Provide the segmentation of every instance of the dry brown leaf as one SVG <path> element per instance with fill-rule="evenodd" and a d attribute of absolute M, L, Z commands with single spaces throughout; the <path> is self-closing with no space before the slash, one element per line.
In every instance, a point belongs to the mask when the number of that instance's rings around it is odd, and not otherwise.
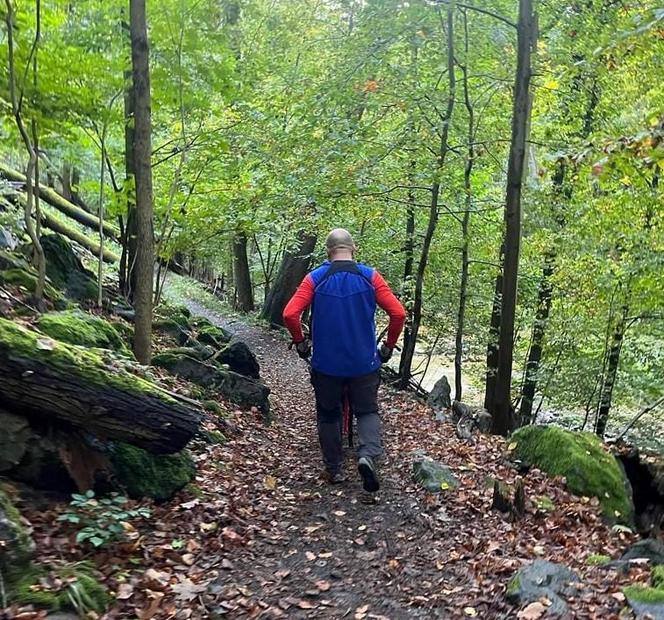
<path fill-rule="evenodd" d="M 520 620 L 537 620 L 547 611 L 547 607 L 539 601 L 536 601 L 526 606 L 525 608 L 518 612 L 517 617 Z"/>
<path fill-rule="evenodd" d="M 330 582 L 326 580 L 320 580 L 315 582 L 316 587 L 322 592 L 326 592 L 326 591 L 330 590 L 331 586 Z"/>
<path fill-rule="evenodd" d="M 172 592 L 176 594 L 176 599 L 179 601 L 190 601 L 207 589 L 207 585 L 203 584 L 196 584 L 189 579 L 185 577 L 178 583 L 171 585 Z"/>
<path fill-rule="evenodd" d="M 121 583 L 118 587 L 116 593 L 116 598 L 120 600 L 127 600 L 132 596 L 134 592 L 134 588 L 132 584 L 128 583 Z"/>

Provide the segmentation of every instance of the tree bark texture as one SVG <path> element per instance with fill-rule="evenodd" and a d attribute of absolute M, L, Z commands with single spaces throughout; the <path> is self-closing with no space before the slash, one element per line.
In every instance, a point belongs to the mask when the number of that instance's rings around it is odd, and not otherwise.
<path fill-rule="evenodd" d="M 285 307 L 309 269 L 311 262 L 311 256 L 315 248 L 317 237 L 305 231 L 298 231 L 298 245 L 295 250 L 285 252 L 267 300 L 261 312 L 261 318 L 269 321 L 272 326 L 283 326 L 282 314 Z"/>
<path fill-rule="evenodd" d="M 532 411 L 543 348 L 546 326 L 549 316 L 552 298 L 552 284 L 551 279 L 555 269 L 556 253 L 552 251 L 546 253 L 542 276 L 539 284 L 537 309 L 533 327 L 532 338 L 526 365 L 526 375 L 522 392 L 522 397 L 520 409 L 521 424 L 525 425 L 533 422 Z"/>
<path fill-rule="evenodd" d="M 135 277 L 134 306 L 136 312 L 135 321 L 134 352 L 139 362 L 149 365 L 151 354 L 152 311 L 154 264 L 154 245 L 151 160 L 151 105 L 149 63 L 149 52 L 145 8 L 145 0 L 130 0 L 130 24 L 132 59 L 132 69 L 134 100 L 134 123 L 133 160 L 135 168 L 136 203 L 136 254 L 132 272 Z"/>
<path fill-rule="evenodd" d="M 68 354 L 70 347 L 47 339 L 35 346 L 35 354 L 26 353 L 26 347 L 16 345 L 17 331 L 28 332 L 18 327 L 3 328 L 10 321 L 2 321 L 0 328 L 0 407 L 24 416 L 87 430 L 104 439 L 124 441 L 155 453 L 171 453 L 182 449 L 197 431 L 201 418 L 201 413 L 161 394 L 158 388 L 122 370 L 109 371 L 106 361 L 89 354 L 77 361 L 78 350 Z"/>
<path fill-rule="evenodd" d="M 404 341 L 404 345 L 401 355 L 399 388 L 404 389 L 409 385 L 412 372 L 412 363 L 422 317 L 423 289 L 424 278 L 428 261 L 430 248 L 437 225 L 438 219 L 440 184 L 439 179 L 443 169 L 449 148 L 448 139 L 450 126 L 454 109 L 456 88 L 454 46 L 454 8 L 451 2 L 447 8 L 447 59 L 448 89 L 447 106 L 440 133 L 441 137 L 437 161 L 437 168 L 434 180 L 431 187 L 431 199 L 428 223 L 423 242 L 415 279 L 415 287 L 408 339 Z"/>
<path fill-rule="evenodd" d="M 519 7 L 517 68 L 515 82 L 510 152 L 508 164 L 505 215 L 505 249 L 503 267 L 502 301 L 498 353 L 498 368 L 493 409 L 489 410 L 494 420 L 493 433 L 505 435 L 515 427 L 515 418 L 511 402 L 511 386 L 513 359 L 513 346 L 521 229 L 521 195 L 525 156 L 526 138 L 529 121 L 530 105 L 529 89 L 531 76 L 531 52 L 535 44 L 535 20 L 532 7 L 532 0 L 520 0 Z"/>
<path fill-rule="evenodd" d="M 242 312 L 250 312 L 254 310 L 254 298 L 247 252 L 247 245 L 248 241 L 246 233 L 238 232 L 233 241 L 233 256 L 234 268 L 235 290 L 235 308 Z"/>

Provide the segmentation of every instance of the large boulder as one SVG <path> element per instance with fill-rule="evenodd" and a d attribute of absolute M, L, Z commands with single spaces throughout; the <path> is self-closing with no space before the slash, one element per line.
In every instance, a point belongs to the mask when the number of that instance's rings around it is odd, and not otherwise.
<path fill-rule="evenodd" d="M 8 230 L 0 226 L 0 249 L 4 249 L 13 250 L 17 247 L 18 241 L 14 234 Z"/>
<path fill-rule="evenodd" d="M 67 297 L 80 301 L 87 301 L 96 299 L 98 292 L 98 283 L 95 275 L 84 267 L 81 261 L 75 253 L 70 243 L 62 236 L 55 234 L 41 236 L 40 240 L 46 259 L 46 273 L 55 287 L 64 291 Z"/>
<path fill-rule="evenodd" d="M 449 489 L 454 489 L 458 487 L 460 482 L 446 465 L 437 462 L 426 458 L 419 458 L 413 462 L 413 476 L 416 481 L 429 492 L 434 493 Z"/>
<path fill-rule="evenodd" d="M 256 379 L 260 379 L 260 367 L 255 355 L 243 341 L 234 341 L 222 349 L 215 357 L 216 361 L 227 365 L 233 371 L 242 375 Z"/>
<path fill-rule="evenodd" d="M 217 390 L 232 402 L 238 405 L 248 407 L 254 406 L 260 409 L 266 416 L 269 412 L 269 388 L 262 383 L 234 372 L 223 369 L 215 365 L 204 362 L 197 359 L 195 350 L 178 348 L 166 350 L 154 356 L 152 360 L 152 364 L 191 381 L 211 390 Z"/>
<path fill-rule="evenodd" d="M 664 565 L 664 542 L 653 538 L 648 538 L 637 542 L 630 546 L 620 559 L 626 561 L 640 559 L 646 559 L 654 566 Z"/>
<path fill-rule="evenodd" d="M 561 595 L 574 595 L 577 591 L 571 584 L 579 581 L 578 576 L 570 569 L 560 564 L 538 559 L 519 570 L 509 583 L 507 590 L 507 599 L 516 604 L 521 605 L 547 599 L 550 603 L 547 609 L 547 615 L 556 616 L 562 616 L 568 613 L 568 607 Z"/>
<path fill-rule="evenodd" d="M 434 412 L 445 410 L 451 408 L 451 387 L 446 377 L 442 376 L 435 384 L 428 396 L 427 400 L 427 404 L 431 407 Z"/>
<path fill-rule="evenodd" d="M 111 462 L 113 466 L 115 480 L 131 498 L 149 497 L 158 500 L 167 500 L 194 478 L 196 471 L 195 465 L 190 455 L 186 450 L 170 455 L 153 455 L 142 449 L 123 443 L 119 443 L 113 446 L 111 453 Z"/>
<path fill-rule="evenodd" d="M 10 470 L 20 463 L 26 453 L 28 442 L 32 434 L 32 431 L 27 420 L 24 417 L 15 415 L 6 411 L 0 410 L 0 427 L 3 431 L 0 434 L 0 473 Z"/>
<path fill-rule="evenodd" d="M 629 524 L 633 522 L 633 510 L 630 485 L 619 462 L 605 448 L 600 439 L 592 433 L 568 431 L 554 426 L 533 425 L 521 428 L 512 435 L 509 447 L 512 452 L 512 458 L 536 467 L 553 476 L 565 476 L 567 487 L 574 495 L 598 498 L 604 515 L 609 521 Z"/>
<path fill-rule="evenodd" d="M 119 334 L 111 323 L 101 318 L 79 310 L 48 313 L 42 316 L 37 323 L 39 330 L 54 339 L 71 344 L 87 347 L 92 347 L 108 349 L 127 355 L 131 354 Z"/>
<path fill-rule="evenodd" d="M 7 490 L 0 486 L 0 571 L 5 574 L 9 571 L 15 571 L 28 564 L 35 548 L 34 542 L 31 537 L 30 533 L 19 512 L 16 508 Z"/>

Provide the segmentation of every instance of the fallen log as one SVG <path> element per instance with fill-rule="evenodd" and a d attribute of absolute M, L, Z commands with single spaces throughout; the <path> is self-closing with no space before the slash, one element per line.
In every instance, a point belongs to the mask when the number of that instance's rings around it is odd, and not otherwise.
<path fill-rule="evenodd" d="M 68 226 L 51 215 L 47 214 L 42 208 L 42 225 L 52 231 L 60 234 L 77 243 L 91 252 L 97 259 L 99 255 L 99 244 L 95 242 L 82 233 Z M 103 258 L 104 262 L 109 263 L 119 262 L 119 256 L 105 247 L 103 253 Z"/>
<path fill-rule="evenodd" d="M 37 420 L 82 429 L 103 439 L 123 441 L 157 454 L 172 453 L 181 450 L 196 433 L 203 413 L 169 396 L 156 385 L 129 372 L 122 367 L 123 363 L 102 350 L 88 350 L 52 340 L 41 334 L 4 319 L 0 319 L 0 408 Z"/>
<path fill-rule="evenodd" d="M 42 226 L 54 232 L 58 233 L 82 246 L 92 253 L 97 259 L 99 255 L 99 244 L 81 232 L 69 226 L 52 215 L 42 206 L 41 213 L 41 220 Z M 7 197 L 11 203 L 23 208 L 25 207 L 25 194 L 21 193 L 16 193 Z M 105 247 L 103 255 L 104 262 L 111 263 L 119 262 L 119 256 Z"/>
<path fill-rule="evenodd" d="M 39 197 L 54 208 L 83 225 L 97 231 L 99 230 L 99 218 L 95 215 L 89 213 L 64 198 L 51 188 L 40 184 L 39 187 Z M 0 175 L 7 180 L 15 183 L 26 184 L 26 177 L 19 172 L 10 168 L 0 162 Z M 107 222 L 103 222 L 103 232 L 105 236 L 115 241 L 119 241 L 120 235 L 119 229 Z"/>

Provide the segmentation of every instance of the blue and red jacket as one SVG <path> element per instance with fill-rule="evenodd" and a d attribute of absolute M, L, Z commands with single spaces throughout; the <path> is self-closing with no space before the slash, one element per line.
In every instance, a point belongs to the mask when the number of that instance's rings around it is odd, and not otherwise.
<path fill-rule="evenodd" d="M 349 260 L 337 260 L 325 263 L 306 276 L 285 308 L 283 314 L 284 323 L 296 343 L 304 339 L 301 322 L 301 315 L 307 307 L 312 306 L 312 340 L 313 344 L 312 367 L 321 373 L 342 377 L 356 377 L 376 371 L 380 367 L 375 338 L 375 311 L 377 305 L 387 312 L 390 319 L 385 344 L 394 349 L 404 324 L 406 315 L 403 307 L 380 274 L 368 266 Z"/>

